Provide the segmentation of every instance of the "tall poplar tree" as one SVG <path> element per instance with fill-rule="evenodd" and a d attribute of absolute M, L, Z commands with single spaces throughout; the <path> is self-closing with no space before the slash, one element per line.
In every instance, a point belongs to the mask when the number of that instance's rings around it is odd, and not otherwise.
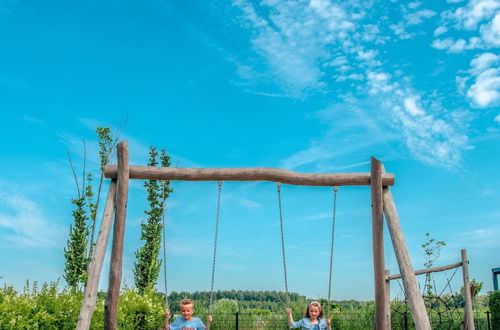
<path fill-rule="evenodd" d="M 113 155 L 115 146 L 119 137 L 118 133 L 114 139 L 110 127 L 97 127 L 96 132 L 98 137 L 99 155 L 101 160 L 100 167 L 100 177 L 97 195 L 97 199 L 94 203 L 93 178 L 91 173 L 86 174 L 86 148 L 85 141 L 83 142 L 84 152 L 81 188 L 68 151 L 68 158 L 74 177 L 77 190 L 77 198 L 70 200 L 74 206 L 72 213 L 73 221 L 70 230 L 66 248 L 64 249 L 65 267 L 63 276 L 70 287 L 78 288 L 80 284 L 84 285 L 86 282 L 88 265 L 93 255 L 95 227 L 103 179 L 103 172 L 104 166 L 108 164 L 110 159 Z"/>
<path fill-rule="evenodd" d="M 170 187 L 170 181 L 163 181 L 163 185 L 159 180 L 148 180 L 143 184 L 147 190 L 147 198 L 149 205 L 145 213 L 147 217 L 146 221 L 141 224 L 141 239 L 145 244 L 136 251 L 136 260 L 134 267 L 135 284 L 140 293 L 152 288 L 156 285 L 159 275 L 161 263 L 161 259 L 158 258 L 161 244 L 161 235 L 163 227 L 162 218 L 165 201 L 173 191 Z M 159 155 L 155 147 L 151 146 L 149 155 L 150 155 L 148 166 L 158 166 L 158 157 L 162 167 L 170 167 L 170 158 L 163 148 Z"/>
<path fill-rule="evenodd" d="M 88 243 L 89 228 L 88 225 L 89 217 L 86 209 L 88 200 L 91 200 L 93 194 L 91 184 L 92 178 L 91 174 L 88 174 L 87 179 L 88 184 L 84 189 L 84 193 L 79 195 L 77 199 L 72 199 L 71 201 L 75 208 L 73 209 L 72 214 L 74 221 L 73 225 L 70 226 L 69 238 L 67 242 L 67 246 L 64 250 L 65 263 L 65 267 L 63 276 L 69 286 L 73 288 L 78 288 L 80 284 L 85 284 L 87 275 L 87 269 L 90 259 L 86 254 Z"/>

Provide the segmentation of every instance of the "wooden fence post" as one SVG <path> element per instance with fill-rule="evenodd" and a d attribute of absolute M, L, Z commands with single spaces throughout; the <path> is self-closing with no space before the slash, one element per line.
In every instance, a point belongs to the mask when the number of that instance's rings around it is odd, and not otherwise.
<path fill-rule="evenodd" d="M 127 141 L 121 141 L 117 147 L 117 156 L 118 166 L 116 204 L 115 221 L 114 226 L 112 250 L 109 277 L 108 292 L 105 307 L 105 321 L 104 328 L 110 330 L 115 330 L 117 326 L 118 305 L 121 281 L 124 237 L 128 191 L 129 169 L 129 157 Z"/>
<path fill-rule="evenodd" d="M 99 281 L 101 272 L 106 249 L 109 239 L 111 225 L 115 207 L 116 189 L 116 180 L 112 180 L 109 189 L 98 236 L 93 256 L 87 274 L 87 282 L 85 288 L 83 301 L 76 328 L 78 330 L 85 330 L 89 329 L 94 309 L 95 309 Z"/>
<path fill-rule="evenodd" d="M 386 282 L 384 253 L 383 236 L 383 217 L 382 180 L 383 168 L 381 162 L 377 159 L 371 156 L 371 178 L 370 182 L 371 188 L 372 214 L 372 240 L 373 254 L 374 272 L 375 294 L 375 310 L 376 314 L 375 321 L 375 329 L 380 330 L 390 329 L 386 314 L 387 308 Z"/>
<path fill-rule="evenodd" d="M 384 211 L 398 264 L 404 287 L 408 300 L 412 314 L 416 329 L 419 330 L 430 330 L 431 328 L 429 318 L 427 314 L 423 298 L 419 291 L 415 275 L 411 264 L 411 260 L 406 245 L 393 198 L 389 188 L 385 186 L 383 190 Z"/>
<path fill-rule="evenodd" d="M 465 329 L 469 330 L 473 330 L 475 329 L 473 313 L 472 304 L 472 296 L 470 290 L 469 276 L 468 265 L 467 251 L 463 248 L 461 251 L 462 264 L 463 280 L 464 286 L 465 314 Z"/>

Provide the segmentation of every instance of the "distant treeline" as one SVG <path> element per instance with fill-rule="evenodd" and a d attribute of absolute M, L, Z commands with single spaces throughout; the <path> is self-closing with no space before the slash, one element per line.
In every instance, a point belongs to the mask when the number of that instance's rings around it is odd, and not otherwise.
<path fill-rule="evenodd" d="M 257 291 L 235 290 L 226 290 L 224 291 L 216 291 L 213 298 L 214 302 L 218 300 L 225 299 L 236 301 L 237 305 L 240 310 L 250 310 L 254 309 L 261 310 L 266 310 L 274 312 L 282 311 L 291 305 L 296 306 L 306 306 L 309 301 L 318 299 L 308 299 L 307 297 L 296 293 L 289 293 L 287 298 L 286 292 L 274 291 Z M 192 293 L 188 292 L 177 292 L 173 291 L 168 295 L 170 308 L 177 311 L 180 300 L 187 298 L 193 299 L 198 307 L 207 307 L 210 301 L 210 292 L 206 291 L 197 291 Z M 330 302 L 330 307 L 342 310 L 356 310 L 369 308 L 375 305 L 373 301 L 344 300 L 340 301 Z M 323 306 L 327 305 L 326 299 L 319 299 Z"/>

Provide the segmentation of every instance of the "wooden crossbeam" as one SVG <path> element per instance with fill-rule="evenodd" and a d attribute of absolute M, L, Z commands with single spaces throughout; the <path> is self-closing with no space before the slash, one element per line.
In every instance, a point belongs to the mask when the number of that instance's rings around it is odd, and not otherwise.
<path fill-rule="evenodd" d="M 301 173 L 282 169 L 262 167 L 238 168 L 183 168 L 163 167 L 141 166 L 129 166 L 129 179 L 162 180 L 197 181 L 269 181 L 295 185 L 316 186 L 327 186 L 364 185 L 368 186 L 371 182 L 370 173 L 335 173 L 315 174 Z M 106 178 L 116 179 L 117 175 L 117 165 L 107 165 L 104 169 L 104 174 Z M 382 186 L 393 186 L 395 179 L 393 174 L 384 173 L 382 176 Z"/>

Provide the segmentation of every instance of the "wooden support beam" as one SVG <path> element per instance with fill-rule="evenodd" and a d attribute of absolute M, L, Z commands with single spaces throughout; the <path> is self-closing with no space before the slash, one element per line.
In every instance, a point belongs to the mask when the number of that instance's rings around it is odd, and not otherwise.
<path fill-rule="evenodd" d="M 314 174 L 300 173 L 281 169 L 260 167 L 250 168 L 185 168 L 163 167 L 139 166 L 130 166 L 129 173 L 129 179 L 161 180 L 200 181 L 267 181 L 278 182 L 286 184 L 314 186 L 370 185 L 371 173 L 344 173 Z M 117 178 L 117 165 L 107 165 L 104 169 L 105 178 Z M 393 174 L 383 174 L 382 179 L 383 186 L 392 186 L 395 180 Z"/>
<path fill-rule="evenodd" d="M 472 304 L 472 297 L 470 289 L 469 277 L 468 264 L 467 251 L 464 249 L 461 250 L 462 266 L 463 275 L 464 289 L 464 294 L 465 306 L 464 310 L 465 316 L 465 330 L 473 330 L 475 329 L 473 313 Z"/>
<path fill-rule="evenodd" d="M 84 292 L 84 297 L 81 309 L 76 328 L 78 330 L 85 330 L 89 329 L 94 309 L 95 309 L 99 281 L 105 254 L 109 239 L 111 226 L 115 208 L 116 188 L 116 180 L 112 180 L 109 189 L 98 236 L 94 252 L 87 274 L 87 281 Z"/>
<path fill-rule="evenodd" d="M 410 307 L 415 325 L 417 330 L 430 330 L 431 328 L 429 319 L 422 296 L 419 291 L 416 279 L 411 263 L 411 261 L 404 238 L 399 219 L 393 198 L 389 188 L 385 186 L 383 190 L 384 211 L 398 264 L 400 272 L 402 276 L 403 283 Z"/>
<path fill-rule="evenodd" d="M 129 157 L 127 141 L 123 141 L 118 144 L 117 149 L 118 166 L 117 181 L 116 208 L 110 269 L 108 291 L 105 307 L 105 322 L 104 327 L 108 330 L 115 330 L 117 326 L 118 305 L 121 281 L 124 237 L 126 214 L 126 210 L 128 195 L 129 167 Z"/>
<path fill-rule="evenodd" d="M 446 270 L 453 269 L 462 266 L 462 262 L 458 262 L 456 263 L 438 267 L 428 268 L 418 270 L 414 272 L 415 275 L 419 275 L 428 273 L 445 271 Z M 393 280 L 401 278 L 401 274 L 395 274 L 390 276 L 389 277 L 388 275 L 387 280 Z"/>
<path fill-rule="evenodd" d="M 383 168 L 381 162 L 377 159 L 371 156 L 371 190 L 372 212 L 372 238 L 373 254 L 374 272 L 375 294 L 375 330 L 387 330 L 391 328 L 386 314 L 388 302 L 385 288 L 386 284 L 383 236 L 383 217 L 382 180 Z"/>

